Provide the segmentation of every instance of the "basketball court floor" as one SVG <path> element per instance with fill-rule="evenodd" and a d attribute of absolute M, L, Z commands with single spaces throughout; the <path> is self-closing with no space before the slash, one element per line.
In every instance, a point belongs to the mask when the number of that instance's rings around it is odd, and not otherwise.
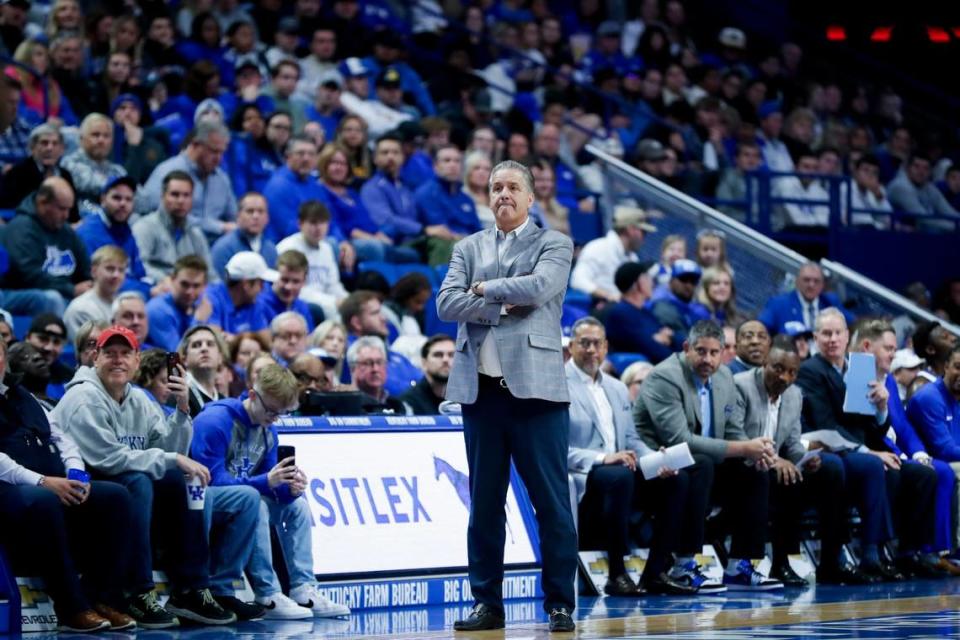
<path fill-rule="evenodd" d="M 581 597 L 576 616 L 578 628 L 574 634 L 549 634 L 540 601 L 515 601 L 507 606 L 507 630 L 455 635 L 451 623 L 468 612 L 469 608 L 451 607 L 389 609 L 359 613 L 346 620 L 321 620 L 302 622 L 253 621 L 226 628 L 184 628 L 174 631 L 140 631 L 136 634 L 101 634 L 101 638 L 140 640 L 252 640 L 325 638 L 423 640 L 452 638 L 484 640 L 498 638 L 525 640 L 572 637 L 587 639 L 616 638 L 662 638 L 736 640 L 892 639 L 897 638 L 925 639 L 960 638 L 960 579 L 862 587 L 816 587 L 761 594 L 726 593 L 711 597 L 684 598 L 656 597 L 634 599 Z M 58 637 L 86 638 L 92 636 L 62 634 Z M 53 636 L 29 635 L 24 638 L 44 638 Z"/>

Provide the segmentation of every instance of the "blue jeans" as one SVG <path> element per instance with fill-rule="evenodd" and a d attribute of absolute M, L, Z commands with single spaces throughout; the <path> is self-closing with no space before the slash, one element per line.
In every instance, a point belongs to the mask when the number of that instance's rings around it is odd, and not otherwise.
<path fill-rule="evenodd" d="M 301 585 L 314 583 L 311 530 L 312 518 L 306 498 L 302 496 L 287 505 L 266 497 L 261 497 L 259 519 L 254 547 L 247 568 L 253 590 L 258 597 L 265 597 L 281 592 L 279 581 L 273 568 L 270 535 L 270 527 L 275 526 L 289 575 L 291 590 Z"/>
<path fill-rule="evenodd" d="M 180 468 L 167 469 L 164 476 L 155 480 L 142 472 L 125 472 L 115 476 L 102 477 L 126 487 L 131 497 L 131 514 L 128 536 L 130 543 L 130 585 L 135 594 L 153 590 L 153 533 L 166 549 L 164 569 L 175 589 L 196 589 L 208 586 L 208 564 L 209 552 L 202 511 L 188 511 L 184 476 Z"/>
<path fill-rule="evenodd" d="M 260 515 L 259 492 L 251 486 L 236 485 L 232 486 L 211 486 L 206 488 L 204 510 L 204 517 L 210 549 L 210 589 L 214 595 L 234 595 L 243 579 L 243 570 L 252 552 Z"/>
<path fill-rule="evenodd" d="M 356 252 L 358 262 L 365 262 L 374 261 L 394 263 L 405 263 L 420 262 L 419 252 L 411 247 L 390 245 L 378 240 L 366 238 L 351 240 Z"/>
<path fill-rule="evenodd" d="M 52 313 L 62 318 L 68 303 L 58 291 L 51 289 L 6 289 L 0 293 L 0 306 L 13 315 L 28 316 L 34 316 L 43 313 Z"/>

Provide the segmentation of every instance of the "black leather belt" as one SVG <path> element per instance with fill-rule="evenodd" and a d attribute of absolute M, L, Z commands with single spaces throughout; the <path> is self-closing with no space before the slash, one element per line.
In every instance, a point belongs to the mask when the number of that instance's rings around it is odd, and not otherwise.
<path fill-rule="evenodd" d="M 494 386 L 498 386 L 504 389 L 508 389 L 507 384 L 504 377 L 489 376 L 485 374 L 479 373 L 479 383 L 483 385 Z"/>

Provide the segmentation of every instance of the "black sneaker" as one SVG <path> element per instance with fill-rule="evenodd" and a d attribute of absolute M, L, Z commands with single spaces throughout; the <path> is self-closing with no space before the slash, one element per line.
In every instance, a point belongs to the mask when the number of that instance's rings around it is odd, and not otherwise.
<path fill-rule="evenodd" d="M 151 591 L 132 596 L 127 601 L 127 613 L 135 619 L 139 628 L 148 629 L 163 629 L 180 626 L 178 618 L 159 604 L 155 591 Z"/>
<path fill-rule="evenodd" d="M 214 598 L 209 589 L 194 589 L 172 595 L 167 603 L 167 609 L 181 618 L 202 624 L 213 625 L 223 625 L 237 622 L 237 615 L 230 611 L 225 610 Z"/>
<path fill-rule="evenodd" d="M 253 621 L 263 619 L 265 614 L 265 608 L 257 603 L 247 603 L 242 601 L 235 597 L 226 595 L 215 595 L 214 598 L 219 605 L 226 610 L 234 613 L 239 621 Z"/>

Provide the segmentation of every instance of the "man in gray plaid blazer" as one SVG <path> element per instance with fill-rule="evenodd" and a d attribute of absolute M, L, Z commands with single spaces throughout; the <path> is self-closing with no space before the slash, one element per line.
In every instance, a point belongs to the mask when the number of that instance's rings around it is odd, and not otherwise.
<path fill-rule="evenodd" d="M 455 245 L 449 270 L 437 298 L 439 318 L 458 323 L 455 354 L 445 398 L 462 404 L 470 481 L 471 509 L 468 536 L 469 575 L 476 604 L 470 616 L 454 625 L 460 631 L 496 629 L 504 626 L 502 595 L 505 518 L 504 504 L 512 459 L 530 495 L 539 522 L 544 604 L 553 631 L 573 631 L 574 585 L 577 563 L 577 542 L 568 495 L 566 464 L 569 432 L 568 395 L 562 357 L 560 315 L 572 259 L 572 242 L 559 232 L 537 228 L 529 219 L 528 211 L 534 200 L 532 177 L 527 167 L 509 160 L 495 166 L 490 179 L 490 198 L 497 226 L 474 234 Z"/>

